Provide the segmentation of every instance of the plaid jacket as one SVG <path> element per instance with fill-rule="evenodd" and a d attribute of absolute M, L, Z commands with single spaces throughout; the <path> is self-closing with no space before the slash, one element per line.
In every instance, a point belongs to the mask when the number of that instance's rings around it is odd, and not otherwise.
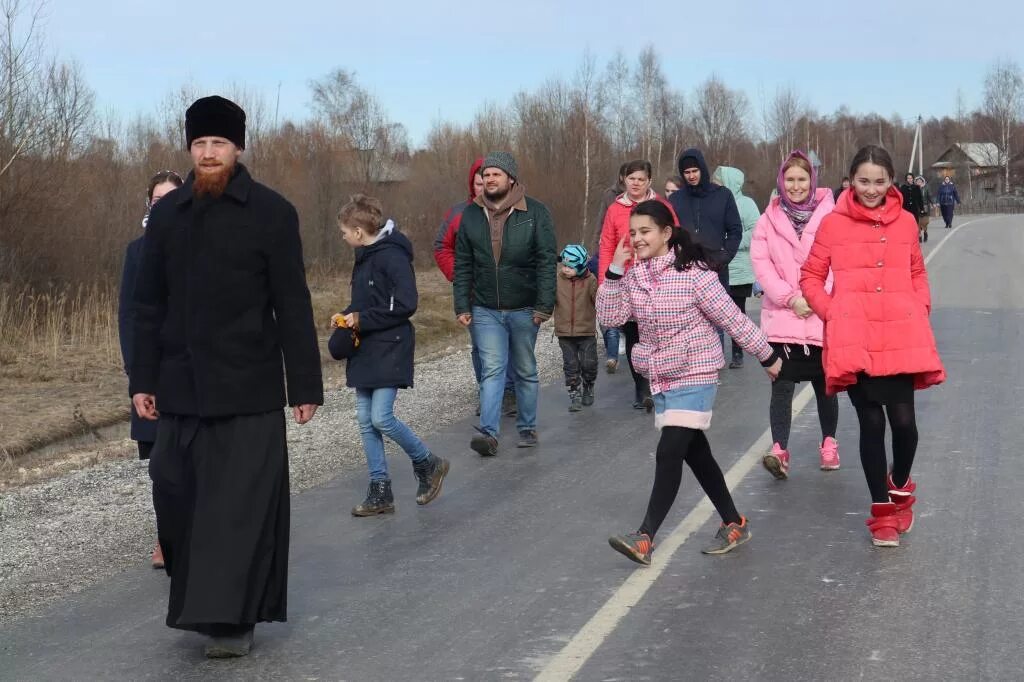
<path fill-rule="evenodd" d="M 652 393 L 659 393 L 680 387 L 717 383 L 718 372 L 724 365 L 724 357 L 715 326 L 720 327 L 746 350 L 763 362 L 769 359 L 773 352 L 765 336 L 755 324 L 739 310 L 722 286 L 716 272 L 694 267 L 678 271 L 673 267 L 674 255 L 670 254 L 635 263 L 622 279 L 606 278 L 599 288 L 596 304 L 599 323 L 607 327 L 620 326 L 630 319 L 636 320 L 639 328 L 639 342 L 633 347 L 632 358 L 635 369 L 649 379 Z"/>

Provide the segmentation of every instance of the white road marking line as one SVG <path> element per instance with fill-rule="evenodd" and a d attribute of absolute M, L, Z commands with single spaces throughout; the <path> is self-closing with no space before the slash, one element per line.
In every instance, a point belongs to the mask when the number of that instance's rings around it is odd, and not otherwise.
<path fill-rule="evenodd" d="M 535 682 L 559 682 L 572 679 L 635 605 L 639 602 L 668 566 L 674 554 L 692 534 L 712 517 L 714 509 L 705 495 L 701 500 L 656 548 L 651 567 L 637 568 L 568 643 L 545 666 L 535 678 Z M 748 450 L 729 470 L 725 476 L 729 489 L 734 490 L 747 474 L 760 463 L 761 458 L 772 444 L 770 429 L 764 431 Z M 813 394 L 812 388 L 808 384 L 795 395 L 792 413 L 795 419 L 810 401 Z M 964 226 L 990 218 L 986 217 L 965 222 L 953 228 L 925 258 L 926 266 L 952 236 Z"/>

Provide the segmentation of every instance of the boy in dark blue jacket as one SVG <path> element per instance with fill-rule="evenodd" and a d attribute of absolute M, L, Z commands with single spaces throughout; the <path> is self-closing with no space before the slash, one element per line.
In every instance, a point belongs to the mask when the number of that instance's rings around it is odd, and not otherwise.
<path fill-rule="evenodd" d="M 328 345 L 334 359 L 347 358 L 346 374 L 348 386 L 356 389 L 358 421 L 370 474 L 370 482 L 366 499 L 352 510 L 353 516 L 369 516 L 395 512 L 394 501 L 385 455 L 383 437 L 387 436 L 401 447 L 411 459 L 419 485 L 416 498 L 418 504 L 425 505 L 438 496 L 449 469 L 449 462 L 432 454 L 410 428 L 394 416 L 393 407 L 399 388 L 413 387 L 414 329 L 410 320 L 417 307 L 418 299 L 411 242 L 390 221 L 384 222 L 381 201 L 357 193 L 339 212 L 338 220 L 344 241 L 355 249 L 355 263 L 352 276 L 351 304 L 331 321 L 337 328 Z M 353 330 L 360 341 L 356 348 L 351 343 Z"/>

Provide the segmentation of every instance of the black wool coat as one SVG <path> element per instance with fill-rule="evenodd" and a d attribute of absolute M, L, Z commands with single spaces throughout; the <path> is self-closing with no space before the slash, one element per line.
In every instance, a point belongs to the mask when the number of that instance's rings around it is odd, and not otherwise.
<path fill-rule="evenodd" d="M 127 374 L 132 363 L 135 315 L 134 304 L 135 285 L 142 255 L 144 237 L 140 236 L 128 244 L 125 255 L 119 294 L 118 319 L 119 337 L 124 370 Z M 133 440 L 151 443 L 156 440 L 157 422 L 140 418 L 132 405 L 131 414 L 130 436 Z"/>
<path fill-rule="evenodd" d="M 239 164 L 223 195 L 215 199 L 193 195 L 194 174 L 190 174 L 184 185 L 165 196 L 152 210 L 146 231 L 141 265 L 136 282 L 134 338 L 129 393 L 155 393 L 160 413 L 217 417 L 270 412 L 288 405 L 322 404 L 323 394 L 320 359 L 309 291 L 306 283 L 297 212 L 286 199 L 253 179 L 245 167 Z"/>
<path fill-rule="evenodd" d="M 413 387 L 415 342 L 414 327 L 410 320 L 418 305 L 418 293 L 413 265 L 413 247 L 407 237 L 396 229 L 392 229 L 374 244 L 356 249 L 351 285 L 351 302 L 343 313 L 358 312 L 360 346 L 347 362 L 346 369 L 347 386 L 355 388 L 369 389 L 382 388 L 406 388 Z"/>

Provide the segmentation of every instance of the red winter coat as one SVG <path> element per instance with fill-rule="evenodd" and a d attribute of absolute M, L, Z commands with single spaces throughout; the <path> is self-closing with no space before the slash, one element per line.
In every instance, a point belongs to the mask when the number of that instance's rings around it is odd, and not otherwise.
<path fill-rule="evenodd" d="M 453 206 L 446 212 L 434 240 L 434 258 L 439 268 L 450 283 L 454 278 L 455 256 L 455 238 L 461 222 L 462 214 L 467 205 L 475 199 L 473 188 L 475 175 L 483 163 L 483 158 L 478 158 L 471 167 L 468 178 L 469 199 Z"/>
<path fill-rule="evenodd" d="M 834 211 L 822 220 L 813 245 L 801 272 L 800 285 L 804 296 L 815 313 L 825 321 L 823 352 L 827 392 L 832 395 L 856 383 L 859 371 L 873 377 L 912 373 L 916 390 L 944 382 L 945 375 L 929 320 L 930 296 L 927 274 L 919 244 L 916 218 L 902 209 L 902 198 L 894 188 L 890 188 L 883 205 L 874 209 L 866 208 L 855 199 L 852 191 L 843 193 Z M 827 293 L 824 285 L 830 269 L 835 277 L 832 293 Z"/>
<path fill-rule="evenodd" d="M 623 236 L 629 234 L 629 220 L 631 212 L 638 202 L 631 201 L 627 194 L 623 192 L 607 207 L 599 241 L 598 283 L 604 282 L 605 273 L 613 259 L 615 251 Z M 669 209 L 675 225 L 679 224 L 674 211 L 669 203 L 650 189 L 647 196 L 642 201 L 657 199 Z M 633 263 L 631 259 L 624 264 L 627 271 Z"/>

